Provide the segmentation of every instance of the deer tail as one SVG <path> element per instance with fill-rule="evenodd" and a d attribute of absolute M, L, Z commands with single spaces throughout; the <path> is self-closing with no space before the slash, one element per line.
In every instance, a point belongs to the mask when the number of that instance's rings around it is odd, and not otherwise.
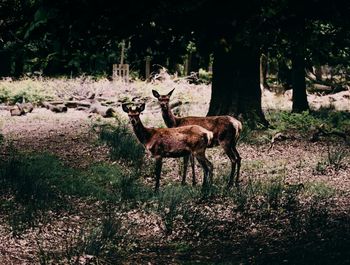
<path fill-rule="evenodd" d="M 212 144 L 213 138 L 213 132 L 207 130 L 206 136 L 207 134 L 207 144 L 210 145 Z"/>
<path fill-rule="evenodd" d="M 242 129 L 242 124 L 239 120 L 232 118 L 231 121 L 233 127 L 235 131 L 235 138 L 236 142 L 237 142 L 240 136 Z"/>

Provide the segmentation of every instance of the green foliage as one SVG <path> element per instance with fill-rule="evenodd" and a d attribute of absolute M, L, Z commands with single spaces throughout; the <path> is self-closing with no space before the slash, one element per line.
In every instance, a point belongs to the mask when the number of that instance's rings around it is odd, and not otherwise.
<path fill-rule="evenodd" d="M 321 125 L 321 120 L 318 119 L 313 116 L 307 111 L 305 111 L 301 113 L 294 113 L 286 112 L 282 111 L 284 112 L 273 113 L 269 115 L 272 115 L 269 117 L 271 122 L 276 128 L 277 130 L 281 131 L 294 130 L 302 132 L 300 133 L 305 133 L 309 131 L 309 130 L 318 126 Z"/>
<path fill-rule="evenodd" d="M 126 123 L 121 122 L 116 126 L 114 126 L 109 124 L 101 125 L 100 130 L 100 139 L 105 142 L 110 146 L 111 150 L 111 155 L 112 159 L 118 159 L 123 160 L 134 165 L 138 168 L 143 164 L 144 160 L 144 149 L 142 145 L 138 141 Z"/>
<path fill-rule="evenodd" d="M 38 220 L 42 220 L 45 216 L 44 212 L 48 210 L 59 210 L 60 207 L 69 205 L 65 198 L 68 196 L 75 196 L 97 200 L 116 202 L 123 202 L 132 205 L 138 202 L 146 200 L 153 196 L 151 189 L 141 184 L 137 178 L 135 172 L 128 172 L 116 165 L 102 165 L 94 166 L 87 170 L 81 171 L 65 167 L 56 157 L 49 155 L 26 155 L 18 153 L 14 153 L 6 160 L 0 162 L 0 191 L 4 194 L 10 194 L 15 199 L 5 202 L 1 207 L 4 211 L 9 212 L 11 217 L 9 221 L 14 233 L 17 234 L 28 227 L 34 225 Z"/>
<path fill-rule="evenodd" d="M 35 80 L 28 79 L 24 79 L 19 82 L 15 82 L 5 81 L 0 82 L 0 103 L 5 103 L 14 104 L 17 102 L 22 102 L 23 98 L 27 102 L 31 102 L 37 104 L 43 101 L 49 100 L 54 98 L 54 94 L 51 88 L 45 86 L 44 82 L 38 82 L 34 79 Z"/>
<path fill-rule="evenodd" d="M 201 68 L 200 67 L 198 74 L 198 80 L 200 83 L 204 83 L 207 84 L 211 83 L 212 79 L 212 72 L 209 72 Z"/>
<path fill-rule="evenodd" d="M 2 189 L 11 191 L 17 201 L 24 203 L 32 202 L 38 205 L 44 205 L 56 199 L 57 191 L 54 185 L 54 181 L 57 181 L 63 174 L 64 170 L 61 164 L 53 157 L 48 155 L 27 157 L 22 156 L 18 154 L 14 154 L 6 161 L 2 161 L 0 169 L 0 181 Z"/>
<path fill-rule="evenodd" d="M 10 212 L 9 218 L 9 222 L 13 230 L 15 236 L 28 227 L 35 224 L 38 217 L 44 217 L 43 212 L 51 208 L 56 209 L 60 201 L 59 192 L 54 183 L 57 182 L 62 175 L 63 169 L 57 160 L 50 156 L 42 156 L 24 157 L 18 154 L 12 154 L 8 160 L 0 162 L 0 189 L 3 194 L 10 194 L 15 198 L 2 206 L 4 211 Z"/>
<path fill-rule="evenodd" d="M 124 170 L 117 166 L 103 165 L 99 165 L 91 168 L 89 172 L 90 178 L 94 183 L 103 188 L 102 193 L 106 193 L 106 190 L 110 194 L 112 201 L 126 202 L 131 203 L 142 202 L 152 197 L 153 195 L 152 189 L 141 184 L 138 174 L 138 170 L 135 170 L 135 172 L 131 172 L 128 174 L 123 173 Z"/>
<path fill-rule="evenodd" d="M 305 134 L 317 128 L 321 127 L 326 130 L 333 131 L 331 130 L 340 131 L 346 131 L 350 129 L 350 113 L 346 112 L 338 111 L 334 111 L 327 109 L 320 109 L 322 110 L 311 112 L 305 111 L 301 113 L 293 113 L 285 111 L 270 112 L 267 117 L 276 131 L 280 131 L 280 132 L 293 130 Z"/>

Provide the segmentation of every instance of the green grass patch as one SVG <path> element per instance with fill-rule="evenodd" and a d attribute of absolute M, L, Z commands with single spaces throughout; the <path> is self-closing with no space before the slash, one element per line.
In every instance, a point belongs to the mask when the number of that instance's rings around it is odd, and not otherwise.
<path fill-rule="evenodd" d="M 40 220 L 45 216 L 45 212 L 49 210 L 57 210 L 69 207 L 69 196 L 79 197 L 88 199 L 106 201 L 114 203 L 122 203 L 131 207 L 141 201 L 141 202 L 146 200 L 153 196 L 151 189 L 140 182 L 137 174 L 126 170 L 117 165 L 96 165 L 86 170 L 79 170 L 65 167 L 56 157 L 47 154 L 37 155 L 26 155 L 18 153 L 14 153 L 6 160 L 0 162 L 0 192 L 5 196 L 4 203 L 1 204 L 1 210 L 9 213 L 10 218 L 9 222 L 15 233 L 20 232 Z"/>
<path fill-rule="evenodd" d="M 297 133 L 304 137 L 310 137 L 318 128 L 322 128 L 322 130 L 333 135 L 347 135 L 350 131 L 350 113 L 343 111 L 336 111 L 328 109 L 321 109 L 317 111 L 305 111 L 301 113 L 294 113 L 287 111 L 270 111 L 266 113 L 266 118 L 270 123 L 270 127 L 266 130 L 252 130 L 248 122 L 244 122 L 240 140 L 246 143 L 253 144 L 265 144 L 271 142 L 272 137 L 278 133 L 294 134 Z"/>
<path fill-rule="evenodd" d="M 127 124 L 119 121 L 118 125 L 104 124 L 96 125 L 99 129 L 99 135 L 100 139 L 108 145 L 110 149 L 111 158 L 115 160 L 122 160 L 135 166 L 139 168 L 143 164 L 144 160 L 144 147 L 139 143 L 134 134 L 129 128 Z"/>

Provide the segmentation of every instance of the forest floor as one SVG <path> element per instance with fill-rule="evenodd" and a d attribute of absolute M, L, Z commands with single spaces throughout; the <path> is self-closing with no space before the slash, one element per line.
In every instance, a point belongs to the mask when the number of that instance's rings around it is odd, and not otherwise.
<path fill-rule="evenodd" d="M 229 161 L 219 147 L 208 150 L 208 159 L 214 163 L 214 186 L 216 190 L 207 196 L 200 196 L 200 188 L 192 188 L 189 174 L 186 187 L 180 186 L 179 159 L 167 159 L 162 172 L 161 189 L 170 192 L 142 201 L 112 203 L 84 196 L 66 196 L 64 202 L 60 207 L 42 211 L 38 219 L 25 225 L 13 214 L 17 211 L 11 208 L 11 201 L 15 200 L 11 193 L 1 194 L 0 221 L 0 264 L 203 264 L 350 264 L 350 144 L 339 137 L 323 137 L 316 141 L 309 141 L 313 133 L 311 129 L 302 133 L 298 131 L 283 131 L 285 138 L 271 145 L 271 135 L 260 131 L 251 133 L 249 140 L 239 142 L 238 149 L 242 158 L 241 188 L 226 192 L 224 188 L 230 169 Z M 120 163 L 109 156 L 109 146 L 99 141 L 95 124 L 114 123 L 113 118 L 106 119 L 69 108 L 68 113 L 53 113 L 43 108 L 35 108 L 33 112 L 21 117 L 11 117 L 7 111 L 0 111 L 0 123 L 1 133 L 6 141 L 0 151 L 2 158 L 9 157 L 14 150 L 22 155 L 29 154 L 53 154 L 68 168 L 87 170 L 93 165 L 112 165 Z M 182 105 L 178 111 L 183 115 L 204 115 L 208 107 L 210 91 L 209 86 L 199 86 L 194 89 L 177 89 L 177 98 L 191 103 Z M 139 96 L 148 102 L 145 113 L 141 118 L 148 125 L 163 126 L 157 102 L 149 97 L 143 98 L 144 92 Z M 291 103 L 287 95 L 282 99 L 267 91 L 263 99 L 265 110 L 270 113 L 273 105 L 288 110 Z M 312 97 L 312 104 L 318 105 L 323 100 L 341 110 L 346 110 L 348 97 L 334 95 L 329 97 L 340 97 L 340 101 Z M 141 169 L 141 181 L 147 188 L 153 185 L 153 179 Z M 103 235 L 116 229 L 115 233 L 104 242 Z M 201 170 L 196 164 L 196 173 L 200 182 Z M 123 90 L 118 95 L 124 95 L 133 91 Z M 126 118 L 119 108 L 119 116 Z M 278 104 L 271 97 L 279 98 Z M 170 204 L 166 196 L 170 196 Z M 101 226 L 104 230 L 99 234 Z"/>

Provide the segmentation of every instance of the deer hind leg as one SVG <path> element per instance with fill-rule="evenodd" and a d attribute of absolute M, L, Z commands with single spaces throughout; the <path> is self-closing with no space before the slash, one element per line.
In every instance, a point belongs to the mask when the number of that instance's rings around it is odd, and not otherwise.
<path fill-rule="evenodd" d="M 195 163 L 193 154 L 188 156 L 184 156 L 183 169 L 182 181 L 182 185 L 185 185 L 186 183 L 186 178 L 188 165 L 189 159 L 191 163 L 192 173 L 192 185 L 194 186 L 198 183 L 196 182 L 195 169 Z"/>
<path fill-rule="evenodd" d="M 160 180 L 162 165 L 162 158 L 160 157 L 158 158 L 156 158 L 155 169 L 155 181 L 156 179 L 155 188 L 155 189 L 156 194 L 159 190 L 160 184 Z"/>
<path fill-rule="evenodd" d="M 205 153 L 201 153 L 196 155 L 195 156 L 197 160 L 200 164 L 203 169 L 204 173 L 203 182 L 203 188 L 207 187 L 212 182 L 213 168 L 212 163 L 206 158 Z"/>
<path fill-rule="evenodd" d="M 231 144 L 220 143 L 220 144 L 229 158 L 231 162 L 231 171 L 229 180 L 228 185 L 228 187 L 232 187 L 233 185 L 234 180 L 234 176 L 236 172 L 236 165 L 237 163 L 239 169 L 240 167 L 240 161 L 239 154 L 237 158 L 237 155 L 238 153 L 233 144 L 229 145 Z M 236 186 L 238 185 L 238 181 L 236 178 Z"/>

